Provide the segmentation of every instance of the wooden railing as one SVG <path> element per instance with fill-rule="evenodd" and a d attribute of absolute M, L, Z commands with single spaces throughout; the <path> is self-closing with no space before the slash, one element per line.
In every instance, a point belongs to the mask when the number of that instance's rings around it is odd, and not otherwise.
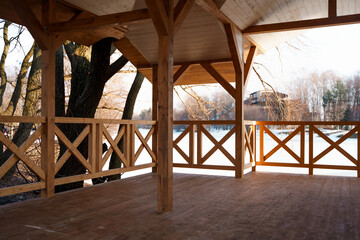
<path fill-rule="evenodd" d="M 231 154 L 227 148 L 223 146 L 227 141 L 231 141 L 233 145 L 235 145 L 235 138 L 232 138 L 236 131 L 236 126 L 235 121 L 227 120 L 218 120 L 216 121 L 174 121 L 174 126 L 184 126 L 182 132 L 174 140 L 173 145 L 174 149 L 186 163 L 179 163 L 175 161 L 177 160 L 174 156 L 174 167 L 191 168 L 226 170 L 235 170 L 236 164 L 240 164 L 240 162 L 236 162 L 234 153 Z M 244 125 L 249 126 L 245 132 L 245 150 L 250 154 L 249 162 L 244 165 L 245 169 L 254 167 L 255 161 L 256 136 L 255 131 L 256 130 L 254 121 L 246 121 Z M 207 130 L 215 126 L 225 128 L 229 130 L 219 139 L 215 138 L 212 133 L 217 132 Z M 216 163 L 209 164 L 209 159 L 214 156 L 215 151 L 219 151 L 222 153 L 223 157 Z M 185 149 L 179 146 L 179 143 L 188 135 L 188 140 L 187 153 L 185 153 Z M 204 137 L 207 138 L 209 143 L 214 145 L 210 148 L 204 142 Z"/>
<path fill-rule="evenodd" d="M 281 122 L 277 121 L 273 122 L 259 121 L 255 124 L 259 126 L 260 135 L 259 144 L 259 159 L 256 163 L 256 165 L 284 167 L 300 167 L 309 169 L 309 174 L 312 175 L 314 168 L 348 170 L 357 170 L 357 176 L 360 177 L 360 166 L 359 162 L 360 156 L 360 137 L 359 139 L 360 122 L 341 122 L 337 121 L 327 122 L 297 122 L 293 121 L 287 122 Z M 350 128 L 348 132 L 335 141 L 322 132 L 321 128 L 318 126 L 326 127 L 343 126 L 347 126 Z M 344 158 L 349 161 L 349 164 L 339 164 L 336 159 L 331 159 L 331 164 L 320 164 L 319 161 L 329 154 L 335 148 Z M 276 153 L 280 149 L 285 150 L 297 163 L 289 163 L 273 161 L 269 162 L 269 158 Z M 357 133 L 356 142 L 356 157 L 352 156 L 349 152 L 346 151 L 339 145 L 346 140 L 355 135 Z M 288 134 L 285 139 L 281 140 L 270 130 L 268 126 L 276 126 L 274 125 L 286 128 L 290 126 L 292 127 L 291 133 Z M 326 149 L 317 154 L 313 153 L 317 146 L 314 140 L 314 134 L 328 143 L 329 145 Z M 278 144 L 273 148 L 268 150 L 268 152 L 264 153 L 264 135 L 265 133 Z M 300 135 L 299 148 L 299 154 L 295 153 L 293 149 L 289 148 L 286 144 L 292 140 L 296 135 Z M 305 154 L 306 142 L 306 132 L 308 128 L 308 155 Z"/>
<path fill-rule="evenodd" d="M 152 150 L 148 143 L 155 130 L 156 121 L 143 121 L 123 120 L 101 119 L 69 118 L 55 118 L 56 124 L 83 124 L 84 128 L 74 141 L 70 141 L 60 129 L 58 126 L 55 126 L 55 137 L 68 149 L 59 157 L 54 166 L 54 172 L 56 175 L 72 154 L 86 169 L 86 173 L 78 175 L 58 178 L 51 180 L 55 181 L 55 185 L 59 185 L 95 178 L 117 174 L 140 169 L 148 168 L 156 166 L 156 155 Z M 38 177 L 39 181 L 34 183 L 24 184 L 0 189 L 0 196 L 10 195 L 25 192 L 44 189 L 48 180 L 44 170 L 40 162 L 36 163 L 30 159 L 26 152 L 29 147 L 37 140 L 41 141 L 42 124 L 32 134 L 23 145 L 18 147 L 0 131 L 0 142 L 9 150 L 13 153 L 0 168 L 0 179 L 20 160 Z M 37 117 L 0 117 L 0 122 L 25 122 L 45 124 L 46 122 L 45 118 Z M 114 152 L 122 161 L 123 167 L 109 170 L 103 170 L 105 164 Z M 145 148 L 151 159 L 150 163 L 140 164 L 136 164 L 137 160 Z M 86 159 L 77 148 L 87 137 L 88 144 L 88 156 Z M 121 128 L 113 138 L 106 127 L 110 125 L 121 125 Z M 151 126 L 146 136 L 142 135 L 137 126 L 142 125 Z M 123 139 L 124 147 L 122 152 L 117 145 L 121 139 Z M 109 148 L 103 153 L 103 141 L 108 142 Z M 137 150 L 135 142 L 136 137 L 139 142 Z"/>
<path fill-rule="evenodd" d="M 245 164 L 244 169 L 252 168 L 254 172 L 256 169 L 256 165 L 260 166 L 291 167 L 307 168 L 312 176 L 314 168 L 323 169 L 356 170 L 359 177 L 360 175 L 360 140 L 359 133 L 356 139 L 356 156 L 352 155 L 339 145 L 360 131 L 360 122 L 313 122 L 291 121 L 245 121 L 245 154 L 248 160 Z M 236 130 L 235 125 L 235 121 L 175 121 L 174 126 L 183 125 L 184 129 L 174 140 L 174 151 L 178 153 L 185 163 L 174 163 L 174 167 L 195 168 L 227 170 L 234 170 L 236 162 L 234 158 L 234 154 L 230 154 L 228 148 L 224 147 L 224 143 L 230 140 L 235 141 L 232 137 Z M 329 127 L 338 128 L 341 126 L 347 126 L 351 129 L 337 140 L 332 140 L 322 131 L 320 127 Z M 349 162 L 349 164 L 337 163 L 337 159 L 333 159 L 331 164 L 318 163 L 319 161 L 329 154 L 334 149 L 343 155 Z M 212 134 L 217 133 L 206 129 L 210 126 L 218 126 L 223 125 L 231 126 L 230 130 L 223 134 L 222 138 L 218 141 Z M 314 133 L 330 145 L 319 153 L 316 153 L 318 146 L 314 140 Z M 218 149 L 223 155 L 220 160 L 220 164 L 207 164 L 207 162 Z M 276 129 L 283 129 L 285 138 L 282 140 L 273 131 L 271 127 L 280 126 Z M 204 152 L 204 137 L 206 137 L 214 146 Z M 185 150 L 185 146 L 180 147 L 179 143 L 188 135 L 188 154 Z M 290 155 L 288 157 L 276 158 L 275 154 L 281 149 Z M 286 145 L 293 141 L 297 135 L 298 140 L 297 144 L 298 150 Z M 277 144 L 273 147 L 265 143 L 265 134 Z M 231 165 L 225 164 L 226 160 L 230 161 Z M 294 162 L 289 162 L 292 158 Z M 257 133 L 259 136 L 257 140 Z"/>

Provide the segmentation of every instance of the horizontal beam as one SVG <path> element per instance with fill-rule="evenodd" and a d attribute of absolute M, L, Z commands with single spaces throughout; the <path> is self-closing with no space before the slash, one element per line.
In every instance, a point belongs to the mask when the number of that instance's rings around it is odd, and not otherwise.
<path fill-rule="evenodd" d="M 216 63 L 232 63 L 232 59 L 230 58 L 221 58 L 221 59 L 203 60 L 196 61 L 180 62 L 176 62 L 172 65 L 174 66 L 191 65 L 199 65 L 203 63 L 211 63 L 209 64 Z M 152 68 L 153 65 L 151 64 L 147 65 L 140 65 L 137 67 L 141 69 Z"/>
<path fill-rule="evenodd" d="M 93 28 L 98 28 L 103 26 L 116 25 L 127 25 L 141 23 L 150 20 L 150 16 L 147 9 L 141 9 L 137 10 L 119 13 L 100 16 L 96 16 L 84 18 L 77 19 L 63 22 L 60 22 L 48 25 L 47 28 L 48 32 L 65 32 L 69 31 L 90 30 Z"/>
<path fill-rule="evenodd" d="M 255 26 L 252 26 L 244 30 L 243 33 L 247 35 L 250 34 L 259 34 L 277 32 L 297 30 L 302 30 L 307 29 L 324 27 L 337 26 L 351 24 L 360 23 L 360 14 L 353 14 L 355 15 L 340 16 L 328 18 L 324 18 L 307 20 L 288 22 L 272 24 L 268 24 Z"/>

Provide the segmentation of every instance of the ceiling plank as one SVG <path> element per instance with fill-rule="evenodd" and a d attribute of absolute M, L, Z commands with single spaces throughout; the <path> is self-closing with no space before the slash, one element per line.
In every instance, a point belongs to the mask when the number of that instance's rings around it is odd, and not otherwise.
<path fill-rule="evenodd" d="M 145 0 L 147 6 L 154 25 L 159 35 L 168 35 L 169 31 L 169 27 L 166 23 L 170 22 L 169 21 L 167 13 L 164 4 L 162 0 Z"/>
<path fill-rule="evenodd" d="M 46 27 L 49 32 L 59 32 L 72 31 L 87 30 L 104 26 L 115 25 L 127 25 L 139 23 L 150 20 L 150 16 L 147 9 L 141 9 L 139 10 L 135 10 L 127 12 L 118 13 L 101 16 L 95 16 L 91 17 L 83 18 L 62 22 L 51 24 Z"/>
<path fill-rule="evenodd" d="M 217 82 L 234 98 L 235 98 L 236 92 L 235 88 L 226 80 L 212 67 L 210 63 L 205 63 L 207 62 L 201 63 L 201 65 Z"/>
<path fill-rule="evenodd" d="M 13 0 L 9 1 L 12 5 L 18 16 L 21 19 L 32 35 L 36 42 L 42 50 L 47 50 L 48 48 L 48 35 L 44 32 L 44 28 L 43 27 L 38 20 L 29 6 L 25 1 L 19 0 Z"/>
<path fill-rule="evenodd" d="M 176 34 L 181 27 L 181 26 L 185 19 L 187 15 L 190 11 L 195 1 L 196 0 L 179 0 L 174 10 L 174 33 Z"/>
<path fill-rule="evenodd" d="M 244 30 L 243 33 L 247 35 L 250 34 L 259 34 L 277 32 L 300 30 L 315 28 L 335 26 L 360 23 L 360 14 L 356 14 L 352 15 L 339 16 L 330 18 L 324 18 L 307 20 L 288 22 L 272 24 L 268 24 L 262 25 L 252 26 Z"/>

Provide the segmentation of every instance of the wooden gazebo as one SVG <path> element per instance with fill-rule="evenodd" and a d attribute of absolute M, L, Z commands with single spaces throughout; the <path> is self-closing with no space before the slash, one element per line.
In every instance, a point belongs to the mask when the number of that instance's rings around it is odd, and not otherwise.
<path fill-rule="evenodd" d="M 235 100 L 235 121 L 226 123 L 235 125 L 232 131 L 236 137 L 236 149 L 234 158 L 229 157 L 235 166 L 219 168 L 235 170 L 236 178 L 243 178 L 245 164 L 245 146 L 251 150 L 251 137 L 245 134 L 243 108 L 244 92 L 255 56 L 298 34 L 295 30 L 357 23 L 360 22 L 360 3 L 355 0 L 289 0 L 149 0 L 102 0 L 2 0 L 0 4 L 0 18 L 26 26 L 42 50 L 42 118 L 21 118 L 1 117 L 2 121 L 23 121 L 38 122 L 42 124 L 41 130 L 31 137 L 32 142 L 41 136 L 42 162 L 40 167 L 32 165 L 23 153 L 27 146 L 15 147 L 1 135 L 0 140 L 15 153 L 0 170 L 1 176 L 20 158 L 41 178 L 40 182 L 32 185 L 2 190 L 1 195 L 7 195 L 41 188 L 44 196 L 53 197 L 55 185 L 141 168 L 130 163 L 134 155 L 130 152 L 122 153 L 116 146 L 115 139 L 110 140 L 113 150 L 122 156 L 125 168 L 106 173 L 102 171 L 101 137 L 111 138 L 102 128 L 102 120 L 71 119 L 55 118 L 55 52 L 66 39 L 82 44 L 90 45 L 106 37 L 116 37 L 115 45 L 153 84 L 153 121 L 141 123 L 153 125 L 153 144 L 151 149 L 146 143 L 149 137 L 140 138 L 144 147 L 153 158 L 153 163 L 142 167 L 156 167 L 158 182 L 158 212 L 172 211 L 173 157 L 173 85 L 219 83 Z M 64 179 L 55 179 L 55 174 L 66 160 L 60 163 L 55 163 L 54 136 L 61 138 L 89 171 L 89 176 L 77 176 Z M 81 157 L 76 149 L 77 143 L 67 142 L 56 126 L 57 122 L 68 123 L 85 123 L 90 125 L 81 137 L 89 136 L 93 149 L 88 160 Z M 140 123 L 135 121 L 120 122 L 126 125 L 117 141 L 124 135 L 131 137 L 129 133 L 138 134 L 135 125 Z M 200 123 L 188 123 L 187 133 L 194 136 L 194 125 L 201 129 Z M 187 157 L 191 167 L 202 167 L 193 163 L 194 153 L 192 149 Z M 225 153 L 219 141 L 216 146 Z M 355 168 L 360 170 L 358 162 Z M 212 124 L 210 121 L 202 124 Z"/>

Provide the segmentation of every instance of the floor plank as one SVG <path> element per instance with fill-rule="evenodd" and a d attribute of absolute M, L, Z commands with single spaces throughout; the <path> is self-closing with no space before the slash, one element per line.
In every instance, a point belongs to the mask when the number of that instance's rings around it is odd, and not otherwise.
<path fill-rule="evenodd" d="M 230 177 L 182 174 L 174 174 L 174 212 L 163 214 L 156 214 L 156 175 L 148 174 L 97 186 L 60 194 L 51 199 L 39 199 L 6 205 L 0 207 L 1 222 L 0 227 L 0 239 L 171 239 L 310 239 L 360 239 L 360 179 L 343 177 L 314 176 L 256 172 L 247 174 L 243 180 Z"/>

